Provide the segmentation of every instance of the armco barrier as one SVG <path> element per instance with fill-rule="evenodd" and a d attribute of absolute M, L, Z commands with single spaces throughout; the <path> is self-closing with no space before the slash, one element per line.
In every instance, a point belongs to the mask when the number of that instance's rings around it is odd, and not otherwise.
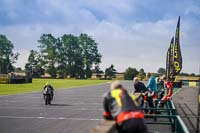
<path fill-rule="evenodd" d="M 19 84 L 28 83 L 32 83 L 32 78 L 25 77 L 21 77 L 19 78 L 10 78 L 9 80 L 9 84 Z"/>
<path fill-rule="evenodd" d="M 200 86 L 200 81 L 198 80 L 191 80 L 193 81 L 188 80 L 184 80 L 182 81 L 183 85 L 184 85 L 192 87 L 195 87 Z"/>
<path fill-rule="evenodd" d="M 7 74 L 0 74 L 0 84 L 19 84 L 28 83 L 32 83 L 32 77 L 22 76 L 11 76 Z"/>
<path fill-rule="evenodd" d="M 7 84 L 9 81 L 9 79 L 7 78 L 0 77 L 0 84 Z"/>
<path fill-rule="evenodd" d="M 9 78 L 7 74 L 0 74 L 0 84 L 7 84 L 9 82 Z"/>

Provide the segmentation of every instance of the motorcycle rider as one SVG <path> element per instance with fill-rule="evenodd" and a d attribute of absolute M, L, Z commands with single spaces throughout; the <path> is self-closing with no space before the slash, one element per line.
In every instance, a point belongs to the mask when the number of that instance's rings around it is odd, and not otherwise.
<path fill-rule="evenodd" d="M 111 84 L 110 89 L 110 91 L 105 94 L 103 102 L 104 110 L 103 115 L 105 119 L 111 120 L 115 120 L 117 124 L 119 133 L 134 133 L 132 132 L 139 133 L 147 133 L 147 128 L 144 121 L 144 115 L 140 110 L 138 107 L 136 100 L 135 102 L 136 97 L 134 97 L 134 95 L 129 94 L 126 89 L 122 86 L 119 81 L 115 81 Z"/>
<path fill-rule="evenodd" d="M 46 88 L 50 89 L 51 96 L 50 94 L 51 97 L 51 100 L 53 100 L 54 93 L 54 89 L 52 85 L 48 82 L 47 82 L 43 88 L 43 90 L 44 92 Z"/>

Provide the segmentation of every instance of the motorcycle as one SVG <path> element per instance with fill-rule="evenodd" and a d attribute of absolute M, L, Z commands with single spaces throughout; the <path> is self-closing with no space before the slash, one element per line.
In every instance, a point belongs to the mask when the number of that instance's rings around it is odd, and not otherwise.
<path fill-rule="evenodd" d="M 44 99 L 45 103 L 45 105 L 49 105 L 48 104 L 50 105 L 52 100 L 52 93 L 50 88 L 48 87 L 46 87 L 43 92 Z"/>

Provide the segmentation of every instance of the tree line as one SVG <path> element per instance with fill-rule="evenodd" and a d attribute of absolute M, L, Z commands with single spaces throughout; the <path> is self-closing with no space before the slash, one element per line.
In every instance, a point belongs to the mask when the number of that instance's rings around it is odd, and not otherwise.
<path fill-rule="evenodd" d="M 142 80 L 146 77 L 146 73 L 142 67 L 139 71 L 135 68 L 129 67 L 125 70 L 124 77 L 124 79 L 131 80 L 135 77 L 137 76 L 138 77 Z M 158 77 L 166 74 L 166 69 L 164 68 L 159 68 L 156 73 L 152 73 L 153 76 Z M 183 72 L 178 75 L 180 76 L 195 76 L 199 77 L 200 75 L 196 75 L 193 73 L 189 74 L 187 73 L 183 73 Z"/>
<path fill-rule="evenodd" d="M 54 78 L 57 76 L 61 77 L 80 78 L 90 78 L 95 70 L 97 72 L 100 70 L 99 65 L 101 62 L 101 57 L 102 57 L 98 50 L 97 44 L 94 39 L 86 34 L 80 34 L 79 36 L 75 36 L 70 34 L 65 34 L 60 37 L 57 37 L 57 38 L 50 34 L 43 34 L 38 41 L 40 45 L 37 47 L 39 47 L 39 51 L 37 51 L 31 50 L 28 58 L 28 62 L 25 67 L 26 72 L 30 74 L 34 77 L 39 77 L 44 74 L 44 72 L 50 73 L 49 74 Z"/>
<path fill-rule="evenodd" d="M 99 64 L 101 63 L 101 59 L 102 55 L 98 52 L 98 45 L 92 37 L 84 33 L 77 36 L 70 34 L 65 34 L 60 37 L 56 37 L 51 34 L 42 34 L 37 42 L 39 43 L 38 50 L 31 50 L 28 59 L 28 61 L 25 66 L 25 71 L 29 76 L 36 77 L 40 77 L 46 73 L 50 74 L 53 78 L 57 77 L 63 78 L 67 77 L 74 78 L 90 78 L 94 72 L 97 76 L 104 73 L 106 79 L 115 78 L 117 71 L 112 63 L 105 71 L 100 70 Z M 6 36 L 0 34 L 0 74 L 6 74 L 18 70 L 23 70 L 20 68 L 15 68 L 13 64 L 16 63 L 20 53 L 13 53 L 14 45 L 10 40 L 8 40 Z M 132 67 L 128 67 L 124 73 L 124 79 L 131 79 L 136 76 L 141 77 L 139 78 L 144 79 L 146 74 L 143 68 L 138 70 Z M 153 75 L 157 76 L 165 74 L 165 68 L 159 68 L 158 71 Z M 191 74 L 185 73 L 181 73 L 178 75 L 185 76 L 198 76 L 193 73 Z"/>
<path fill-rule="evenodd" d="M 5 35 L 1 35 L 0 33 L 0 73 L 3 74 L 1 73 L 5 74 L 11 72 L 15 70 L 15 67 L 13 65 L 16 61 L 18 59 L 19 53 L 15 53 L 13 52 L 14 46 L 14 45 L 10 40 L 9 41 Z"/>

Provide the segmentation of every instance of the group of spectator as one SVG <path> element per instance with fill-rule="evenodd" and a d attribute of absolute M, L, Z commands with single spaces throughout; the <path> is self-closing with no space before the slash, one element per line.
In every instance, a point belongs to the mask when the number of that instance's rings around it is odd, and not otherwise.
<path fill-rule="evenodd" d="M 146 87 L 142 81 L 141 83 L 137 77 L 134 78 L 134 86 L 135 90 L 134 93 L 141 93 L 142 95 L 142 99 L 138 102 L 140 102 L 140 107 L 148 108 L 148 107 L 152 108 L 163 107 L 166 102 L 167 101 L 169 100 L 173 92 L 172 91 L 172 82 L 167 80 L 165 76 L 163 76 L 160 78 L 158 77 L 156 78 L 149 73 L 148 72 L 146 78 L 147 76 L 148 82 L 147 84 Z M 147 112 L 147 109 L 146 112 L 147 113 L 153 114 L 151 113 L 155 113 L 155 111 L 150 110 L 152 111 Z"/>
<path fill-rule="evenodd" d="M 148 110 L 148 108 L 162 108 L 167 100 L 169 100 L 172 94 L 172 82 L 167 80 L 164 76 L 160 79 L 154 79 L 156 78 L 150 74 L 152 73 L 147 73 L 146 77 L 148 80 L 146 87 L 143 82 L 139 81 L 138 77 L 134 78 L 134 87 L 135 89 L 134 93 L 128 93 L 128 92 L 119 81 L 115 81 L 111 84 L 110 89 L 110 91 L 105 94 L 103 102 L 104 111 L 103 114 L 104 118 L 110 120 L 115 120 L 117 124 L 119 133 L 147 133 L 148 131 L 147 127 L 144 120 L 144 113 L 153 114 L 157 113 L 157 111 L 152 110 Z M 134 94 L 136 93 L 140 93 L 141 95 L 141 100 L 138 101 L 138 100 Z M 145 108 L 145 112 L 142 111 L 141 108 Z"/>

